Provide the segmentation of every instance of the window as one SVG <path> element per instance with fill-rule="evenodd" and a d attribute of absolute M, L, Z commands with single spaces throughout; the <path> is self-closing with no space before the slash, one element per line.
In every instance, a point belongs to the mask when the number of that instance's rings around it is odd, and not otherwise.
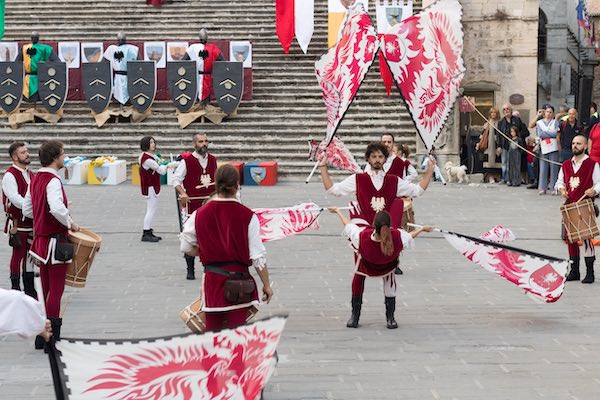
<path fill-rule="evenodd" d="M 547 44 L 547 30 L 546 26 L 548 22 L 547 18 L 544 12 L 539 8 L 539 13 L 538 36 L 538 62 L 542 62 L 546 60 Z"/>
<path fill-rule="evenodd" d="M 463 95 L 466 96 L 475 98 L 475 106 L 478 111 L 485 116 L 486 119 L 484 119 L 476 112 L 471 113 L 471 126 L 473 127 L 478 126 L 482 127 L 486 121 L 489 116 L 490 109 L 494 107 L 494 91 L 467 91 L 465 90 Z M 499 109 L 500 112 L 499 115 L 503 115 Z"/>

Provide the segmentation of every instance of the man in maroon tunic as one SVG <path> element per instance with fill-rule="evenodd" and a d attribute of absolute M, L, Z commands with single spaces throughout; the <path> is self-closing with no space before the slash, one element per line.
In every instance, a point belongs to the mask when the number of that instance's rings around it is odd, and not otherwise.
<path fill-rule="evenodd" d="M 325 159 L 321 159 L 320 171 L 324 186 L 328 194 L 336 196 L 350 195 L 355 193 L 360 210 L 360 214 L 355 216 L 353 222 L 359 226 L 371 226 L 376 213 L 384 210 L 390 212 L 393 226 L 397 226 L 402 216 L 401 206 L 398 213 L 394 212 L 396 207 L 392 207 L 398 197 L 418 197 L 427 189 L 434 171 L 435 160 L 430 157 L 424 176 L 418 184 L 413 184 L 394 175 L 384 173 L 383 166 L 388 156 L 388 151 L 386 146 L 380 143 L 370 143 L 367 148 L 365 158 L 370 166 L 370 171 L 365 173 L 353 174 L 341 182 L 334 184 L 328 172 Z M 365 276 L 355 273 L 352 283 L 352 297 L 351 302 L 353 310 L 353 319 L 357 323 L 348 323 L 349 328 L 357 326 L 361 307 Z M 395 288 L 395 281 L 394 274 L 391 274 L 389 285 Z M 393 302 L 395 306 L 395 296 Z"/>
<path fill-rule="evenodd" d="M 62 320 L 60 313 L 61 298 L 64 290 L 67 266 L 71 260 L 62 259 L 56 250 L 57 242 L 68 236 L 68 230 L 79 231 L 79 226 L 73 222 L 67 207 L 68 203 L 58 172 L 64 165 L 64 154 L 63 145 L 60 141 L 51 140 L 41 144 L 39 148 L 39 156 L 42 167 L 32 179 L 30 189 L 24 200 L 23 213 L 26 217 L 33 218 L 34 224 L 34 239 L 29 253 L 39 265 L 47 316 L 51 323 L 53 334 L 56 340 L 60 340 Z M 36 338 L 36 348 L 40 348 L 40 339 Z"/>
<path fill-rule="evenodd" d="M 273 296 L 266 261 L 266 251 L 260 237 L 260 226 L 257 216 L 248 208 L 241 204 L 237 198 L 239 187 L 239 174 L 232 165 L 223 165 L 218 170 L 216 176 L 216 197 L 208 202 L 189 218 L 180 237 L 182 251 L 191 256 L 199 255 L 205 270 L 202 282 L 202 297 L 203 309 L 206 313 L 206 330 L 213 331 L 225 328 L 232 328 L 244 324 L 248 315 L 249 307 L 259 305 L 258 291 L 254 280 L 249 272 L 249 267 L 254 266 L 262 282 L 262 300 L 268 303 Z M 239 293 L 239 300 L 232 300 L 232 292 L 226 293 L 226 281 L 246 282 L 248 289 Z M 247 299 L 241 295 L 245 292 Z"/>
<path fill-rule="evenodd" d="M 187 214 L 189 215 L 202 206 L 206 199 L 214 193 L 215 189 L 215 175 L 217 168 L 217 158 L 208 152 L 208 147 L 209 143 L 207 135 L 202 133 L 197 133 L 193 135 L 193 142 L 194 152 L 184 157 L 177 168 L 174 174 L 174 183 L 175 189 L 178 194 L 181 207 L 187 210 Z M 186 279 L 191 280 L 195 279 L 194 257 L 186 256 L 187 274 Z"/>
<path fill-rule="evenodd" d="M 27 147 L 22 141 L 11 144 L 8 151 L 13 163 L 6 171 L 2 180 L 2 199 L 6 216 L 6 222 L 4 230 L 5 234 L 10 234 L 9 244 L 12 248 L 12 254 L 10 264 L 11 289 L 20 290 L 20 275 L 22 275 L 25 294 L 37 299 L 37 295 L 34 285 L 34 274 L 32 266 L 28 259 L 28 253 L 33 236 L 33 221 L 29 218 L 25 218 L 22 213 L 24 199 L 29 187 L 33 173 L 27 168 L 31 161 Z"/>
<path fill-rule="evenodd" d="M 594 198 L 600 191 L 600 167 L 585 152 L 587 145 L 587 139 L 581 135 L 573 137 L 571 148 L 572 147 L 573 158 L 563 162 L 555 187 L 556 189 L 560 190 L 561 196 L 569 203 L 577 202 L 583 197 Z M 593 245 L 591 239 L 583 240 L 585 261 L 586 267 L 586 275 L 581 283 L 594 283 L 594 272 L 595 250 Z M 567 242 L 570 260 L 572 261 L 571 270 L 566 280 L 571 281 L 580 279 L 580 273 L 579 269 L 580 261 L 580 252 L 578 244 Z"/>

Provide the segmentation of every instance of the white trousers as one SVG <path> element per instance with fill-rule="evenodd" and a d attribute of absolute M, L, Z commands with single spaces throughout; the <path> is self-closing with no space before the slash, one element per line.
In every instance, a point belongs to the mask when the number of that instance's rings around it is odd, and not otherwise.
<path fill-rule="evenodd" d="M 387 297 L 395 297 L 396 295 L 397 286 L 394 271 L 383 277 L 383 288 L 384 296 Z"/>
<path fill-rule="evenodd" d="M 149 187 L 148 191 L 147 202 L 147 208 L 146 213 L 144 219 L 143 230 L 147 230 L 151 229 L 152 222 L 158 205 L 158 194 L 156 194 L 153 187 Z"/>

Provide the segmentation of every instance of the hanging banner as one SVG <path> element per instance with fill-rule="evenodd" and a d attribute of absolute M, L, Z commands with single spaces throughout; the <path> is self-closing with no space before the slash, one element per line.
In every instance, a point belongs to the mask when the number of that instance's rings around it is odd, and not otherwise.
<path fill-rule="evenodd" d="M 314 0 L 296 0 L 295 3 L 294 17 L 295 21 L 295 35 L 299 45 L 303 52 L 306 54 L 314 32 Z"/>
<path fill-rule="evenodd" d="M 80 42 L 58 42 L 58 56 L 60 60 L 66 63 L 68 69 L 75 69 L 80 68 Z"/>
<path fill-rule="evenodd" d="M 230 61 L 243 63 L 243 68 L 252 68 L 252 45 L 250 41 L 230 41 Z"/>
<path fill-rule="evenodd" d="M 275 4 L 276 8 L 276 32 L 285 54 L 288 54 L 294 35 L 294 0 L 276 0 Z"/>
<path fill-rule="evenodd" d="M 18 42 L 0 42 L 0 62 L 11 62 L 15 61 L 18 55 Z"/>

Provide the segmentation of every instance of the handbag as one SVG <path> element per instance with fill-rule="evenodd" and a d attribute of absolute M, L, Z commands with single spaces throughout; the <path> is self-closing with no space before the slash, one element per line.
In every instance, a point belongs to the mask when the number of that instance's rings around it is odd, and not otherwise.
<path fill-rule="evenodd" d="M 17 249 L 21 248 L 22 245 L 21 240 L 18 234 L 11 234 L 13 233 L 9 234 L 9 246 L 13 247 L 13 248 Z"/>
<path fill-rule="evenodd" d="M 54 251 L 54 258 L 58 261 L 66 262 L 72 259 L 74 252 L 74 247 L 72 243 L 71 243 L 66 235 L 58 234 L 50 236 L 56 239 Z"/>
<path fill-rule="evenodd" d="M 489 126 L 486 125 L 486 126 L 483 131 L 481 137 L 481 139 L 478 144 L 478 151 L 483 153 L 487 150 L 489 142 Z"/>
<path fill-rule="evenodd" d="M 225 299 L 229 302 L 233 304 L 241 304 L 250 302 L 252 299 L 252 295 L 255 289 L 255 284 L 254 279 L 250 277 L 251 278 L 245 279 L 229 279 L 225 281 L 224 288 L 224 293 Z"/>

